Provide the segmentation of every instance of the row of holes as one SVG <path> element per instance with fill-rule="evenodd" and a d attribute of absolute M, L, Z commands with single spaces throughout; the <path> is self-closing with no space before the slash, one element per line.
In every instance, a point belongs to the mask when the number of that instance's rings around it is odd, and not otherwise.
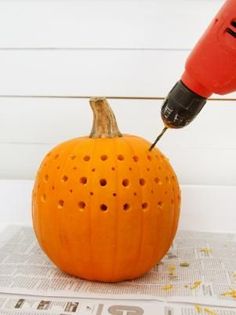
<path fill-rule="evenodd" d="M 80 210 L 84 210 L 86 207 L 86 203 L 84 201 L 80 201 L 79 203 L 78 201 L 78 207 Z M 108 205 L 106 204 L 101 204 L 99 208 L 100 208 L 101 211 L 107 211 L 108 209 Z M 123 210 L 128 211 L 131 207 L 129 203 L 124 203 L 123 206 Z M 58 208 L 61 209 L 64 207 L 64 200 L 59 200 L 58 203 Z M 148 204 L 149 203 L 145 202 L 141 204 L 141 208 L 144 210 L 146 210 L 148 208 Z M 159 208 L 163 206 L 163 202 L 161 201 L 160 200 L 157 204 Z M 173 199 L 172 198 L 171 203 L 174 203 Z"/>
<path fill-rule="evenodd" d="M 117 160 L 122 161 L 126 160 L 125 159 L 125 156 L 122 154 L 118 154 L 117 156 Z M 108 155 L 104 154 L 103 153 L 100 157 L 101 160 L 104 161 L 108 160 Z M 91 157 L 90 155 L 85 155 L 83 158 L 83 159 L 85 162 L 90 161 Z M 132 158 L 134 162 L 138 162 L 139 161 L 139 157 L 137 155 L 133 155 Z M 149 155 L 146 155 L 147 159 L 150 161 L 152 160 L 153 156 Z M 72 160 L 74 160 L 78 157 L 75 155 L 71 155 L 70 158 Z M 164 156 L 162 155 L 156 155 L 154 156 L 158 159 L 159 157 L 164 158 Z M 58 159 L 59 158 L 59 154 L 56 154 L 54 157 L 54 159 Z"/>
<path fill-rule="evenodd" d="M 46 197 L 42 197 L 41 200 L 45 202 L 46 201 Z M 112 196 L 116 197 L 117 195 L 118 194 L 114 192 L 113 194 L 112 192 Z M 89 194 L 92 196 L 94 195 L 94 192 L 91 191 Z M 73 193 L 73 189 L 69 189 L 69 192 L 72 193 Z M 154 194 L 154 190 L 150 190 L 151 194 Z M 134 192 L 133 195 L 136 196 L 137 196 L 137 192 Z M 52 190 L 55 190 L 55 186 L 52 186 Z M 164 193 L 167 194 L 167 191 Z"/>
<path fill-rule="evenodd" d="M 80 201 L 79 203 L 78 201 L 78 208 L 81 209 L 85 209 L 86 207 L 86 203 L 84 201 Z M 61 209 L 63 208 L 65 203 L 62 199 L 58 201 L 58 208 Z M 104 211 L 108 210 L 108 206 L 105 204 L 101 204 L 100 206 L 100 210 Z M 129 210 L 130 208 L 130 204 L 128 203 L 124 203 L 123 206 L 123 210 Z M 148 204 L 149 203 L 145 202 L 141 204 L 141 208 L 143 209 L 147 209 L 148 208 Z M 43 194 L 41 198 L 42 202 L 46 203 L 46 194 Z M 162 207 L 164 202 L 160 201 L 157 203 L 158 207 Z M 173 198 L 172 200 L 171 198 L 171 204 L 175 203 L 174 202 Z"/>
<path fill-rule="evenodd" d="M 126 178 L 122 180 L 122 185 L 125 187 L 129 186 L 130 182 L 129 179 Z M 88 178 L 83 176 L 83 177 L 80 178 L 80 183 L 84 185 L 87 184 L 88 180 Z M 107 179 L 103 178 L 99 180 L 100 186 L 106 186 L 107 184 Z M 139 180 L 139 184 L 142 186 L 144 186 L 146 184 L 146 180 L 144 178 L 140 178 Z M 67 182 L 69 179 L 70 178 L 66 175 L 64 175 L 61 179 L 62 182 Z M 156 184 L 160 184 L 161 182 L 159 178 L 155 176 L 154 181 Z M 44 181 L 47 182 L 48 182 L 49 178 L 50 177 L 46 174 L 44 177 Z M 166 182 L 169 182 L 170 180 L 170 179 L 167 175 L 166 177 Z M 170 177 L 174 180 L 175 179 L 174 176 Z"/>
<path fill-rule="evenodd" d="M 75 166 L 71 169 L 76 170 L 78 170 L 78 168 L 79 167 Z M 111 170 L 114 171 L 117 169 L 115 167 L 111 167 Z M 56 169 L 59 170 L 62 168 L 59 166 L 57 166 Z M 129 167 L 128 170 L 131 171 L 134 169 L 131 167 Z M 92 168 L 91 171 L 94 172 L 97 170 L 94 168 Z M 160 170 L 163 168 L 160 166 L 158 166 L 158 169 Z M 149 167 L 148 167 L 146 169 L 149 173 L 150 169 Z M 46 167 L 47 164 L 45 162 L 44 166 Z"/>

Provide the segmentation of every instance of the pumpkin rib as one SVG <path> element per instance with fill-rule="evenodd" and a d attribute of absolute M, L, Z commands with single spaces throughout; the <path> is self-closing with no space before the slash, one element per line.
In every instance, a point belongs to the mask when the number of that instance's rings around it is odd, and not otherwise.
<path fill-rule="evenodd" d="M 118 244 L 118 240 L 119 222 L 119 206 L 117 201 L 114 210 L 116 214 L 115 219 L 116 224 L 114 225 L 116 226 L 115 237 L 114 256 L 112 264 L 112 268 L 111 277 L 112 279 L 117 278 L 117 262 L 118 250 L 117 252 Z M 113 152 L 115 152 L 115 155 L 113 155 L 113 163 L 115 166 L 116 171 L 118 167 L 118 162 L 116 158 L 117 152 L 117 138 L 113 143 Z M 118 172 L 115 172 L 115 191 L 118 192 L 118 197 L 119 195 L 119 187 L 118 176 Z M 122 139 L 123 141 L 123 136 Z"/>
<path fill-rule="evenodd" d="M 175 236 L 178 223 L 179 215 L 179 209 L 177 209 L 175 205 L 176 203 L 174 202 L 172 206 L 173 210 L 173 214 L 172 227 L 170 231 L 169 242 L 169 247 L 170 247 L 172 243 Z M 176 199 L 176 193 L 175 186 L 177 185 L 173 184 L 176 183 L 175 181 L 174 183 L 172 183 L 171 187 L 173 191 L 174 195 L 174 199 Z M 174 173 L 174 171 L 170 165 L 168 163 L 167 166 L 169 173 Z"/>
<path fill-rule="evenodd" d="M 132 266 L 133 272 L 134 275 L 138 274 L 136 270 L 138 269 L 141 257 L 143 242 L 143 236 L 144 238 L 143 232 L 143 228 L 144 214 L 142 210 L 140 208 L 141 212 L 141 225 L 140 229 L 141 233 L 140 234 L 140 238 L 138 242 L 139 244 L 138 254 L 136 259 L 136 265 L 134 266 Z M 127 146 L 132 154 L 132 156 L 136 156 L 136 152 L 133 147 L 127 139 L 126 137 L 123 138 L 127 145 Z M 139 164 L 137 166 L 138 174 L 138 178 L 142 177 L 139 175 L 141 174 Z M 141 187 L 141 204 L 143 201 L 143 187 Z"/>

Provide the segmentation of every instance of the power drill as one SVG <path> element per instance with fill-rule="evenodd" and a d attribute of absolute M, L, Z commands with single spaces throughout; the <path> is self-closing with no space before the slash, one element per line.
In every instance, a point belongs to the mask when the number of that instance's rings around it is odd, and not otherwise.
<path fill-rule="evenodd" d="M 203 107 L 211 94 L 214 93 L 223 95 L 232 92 L 236 90 L 236 0 L 227 0 L 210 24 L 191 52 L 185 64 L 185 70 L 181 78 L 170 91 L 163 104 L 161 110 L 161 116 L 165 126 L 161 133 L 157 138 L 150 148 L 150 151 L 154 146 L 168 128 L 181 128 L 189 124 L 196 117 Z"/>

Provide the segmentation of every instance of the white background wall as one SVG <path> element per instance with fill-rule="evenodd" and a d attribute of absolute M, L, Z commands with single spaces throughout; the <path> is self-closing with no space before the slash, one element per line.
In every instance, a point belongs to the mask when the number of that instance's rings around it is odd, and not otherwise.
<path fill-rule="evenodd" d="M 57 96 L 99 95 L 104 96 L 165 96 L 182 73 L 185 60 L 190 50 L 223 2 L 222 0 L 79 0 L 49 0 L 41 1 L 6 0 L 0 2 L 0 179 L 32 179 L 43 156 L 52 146 L 66 139 L 89 133 L 92 117 L 87 100 L 67 98 L 37 98 L 3 97 L 20 95 Z M 236 185 L 236 101 L 210 101 L 195 121 L 190 126 L 180 130 L 170 130 L 160 142 L 159 147 L 170 159 L 182 184 Z M 137 134 L 153 141 L 162 128 L 160 116 L 161 101 L 111 100 L 110 103 L 115 111 L 120 128 L 124 132 Z M 224 98 L 236 97 L 234 93 Z"/>

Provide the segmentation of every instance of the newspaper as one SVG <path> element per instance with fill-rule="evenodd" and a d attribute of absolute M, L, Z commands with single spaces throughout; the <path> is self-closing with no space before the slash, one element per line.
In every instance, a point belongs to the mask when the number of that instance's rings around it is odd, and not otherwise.
<path fill-rule="evenodd" d="M 38 314 L 51 315 L 111 315 L 171 315 L 236 315 L 236 310 L 232 308 L 220 307 L 211 307 L 197 304 L 193 305 L 186 305 L 182 304 L 178 305 L 169 303 L 140 301 L 135 301 L 105 300 L 101 300 L 66 298 L 49 298 L 26 296 L 6 296 L 0 298 L 0 315 L 12 315 L 16 314 L 21 315 L 40 315 Z"/>
<path fill-rule="evenodd" d="M 224 234 L 183 231 L 178 232 L 174 242 L 164 259 L 147 274 L 135 280 L 112 284 L 86 281 L 67 275 L 54 266 L 41 250 L 30 227 L 8 227 L 0 237 L 0 314 L 11 314 L 12 310 L 5 305 L 16 305 L 18 300 L 24 300 L 23 307 L 16 311 L 20 314 L 38 314 L 37 305 L 42 301 L 49 305 L 50 313 L 44 305 L 47 314 L 60 314 L 66 314 L 65 305 L 73 305 L 67 303 L 79 303 L 74 314 L 107 314 L 152 314 L 151 310 L 155 304 L 155 314 L 200 314 L 213 315 L 218 314 L 235 315 L 236 303 L 236 234 Z M 115 310 L 113 313 L 108 309 L 119 301 L 119 305 L 131 306 L 131 310 Z M 87 300 L 92 298 L 93 311 L 85 313 Z M 172 310 L 167 310 L 170 304 L 174 305 Z M 99 305 L 104 305 L 100 313 L 98 309 Z M 144 309 L 143 313 L 139 312 L 137 307 Z M 19 294 L 28 298 L 19 298 Z M 77 302 L 78 297 L 83 300 Z M 106 301 L 99 303 L 99 299 Z M 160 312 L 156 311 L 160 308 Z"/>

